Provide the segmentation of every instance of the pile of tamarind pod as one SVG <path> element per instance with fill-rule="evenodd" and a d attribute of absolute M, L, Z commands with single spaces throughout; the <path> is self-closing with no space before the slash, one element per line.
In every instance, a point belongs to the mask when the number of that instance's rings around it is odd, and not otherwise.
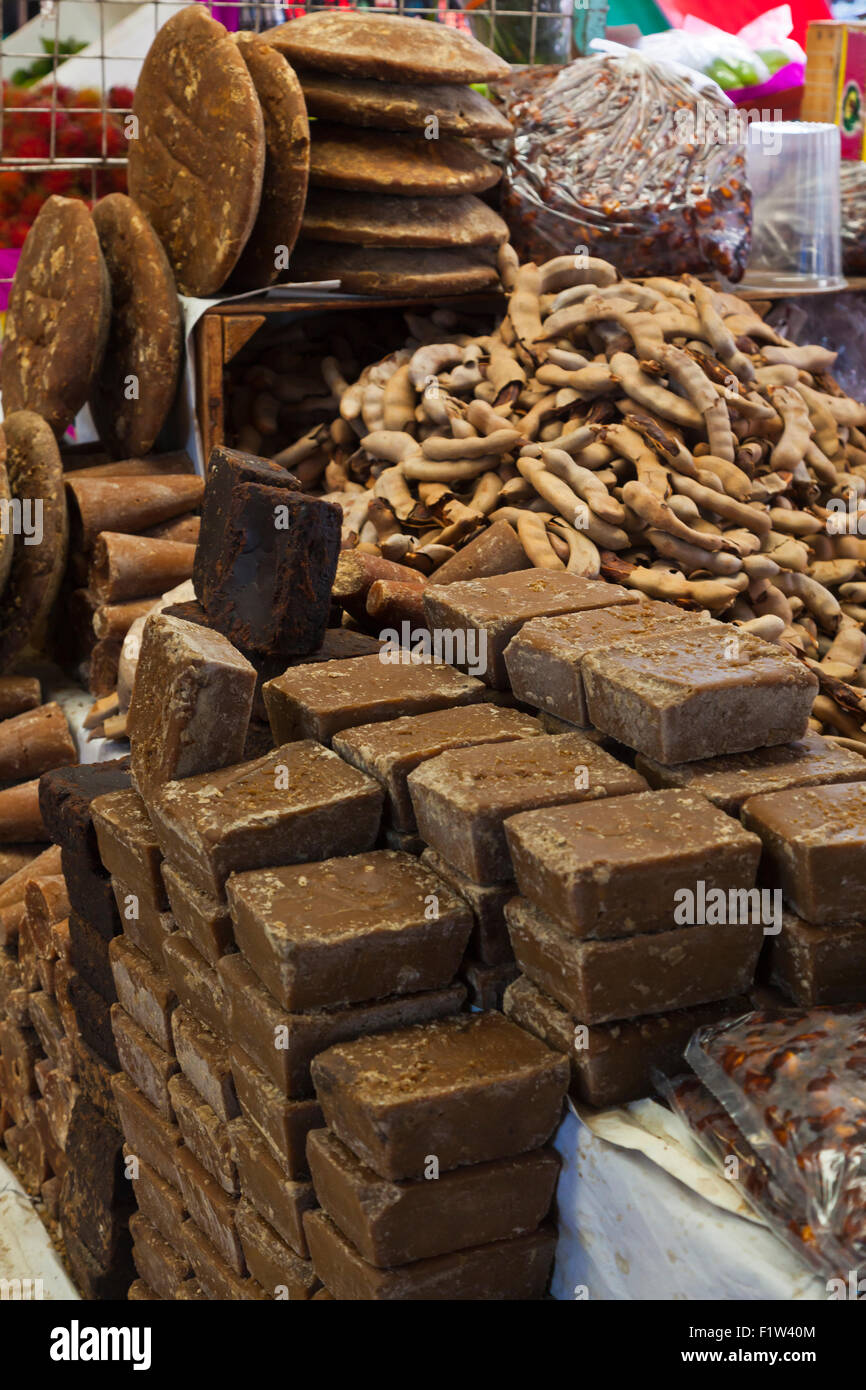
<path fill-rule="evenodd" d="M 688 609 L 701 609 L 785 646 L 814 668 L 820 680 L 813 728 L 866 744 L 866 406 L 846 396 L 830 374 L 836 354 L 820 346 L 797 346 L 779 336 L 746 301 L 691 278 L 620 280 L 614 265 L 582 254 L 519 266 L 512 248 L 504 247 L 499 264 L 508 293 L 508 312 L 490 335 L 473 337 L 416 322 L 410 343 L 335 390 L 340 411 L 329 427 L 323 487 L 344 510 L 344 547 L 374 554 L 427 578 L 491 523 L 510 522 L 531 564 L 606 579 Z M 321 429 L 301 439 L 281 456 L 289 467 L 324 445 Z"/>

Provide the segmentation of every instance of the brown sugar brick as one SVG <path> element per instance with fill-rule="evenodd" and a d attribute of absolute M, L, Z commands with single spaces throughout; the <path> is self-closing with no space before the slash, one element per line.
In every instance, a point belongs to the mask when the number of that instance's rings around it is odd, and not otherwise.
<path fill-rule="evenodd" d="M 762 876 L 765 881 L 781 888 L 786 902 L 804 920 L 820 925 L 862 919 L 866 880 L 866 784 L 858 783 L 792 789 L 750 798 L 743 807 L 743 823 L 763 841 Z"/>
<path fill-rule="evenodd" d="M 554 1151 L 544 1148 L 513 1157 L 465 1166 L 440 1175 L 435 1181 L 424 1179 L 398 1183 L 384 1180 L 357 1158 L 329 1129 L 314 1130 L 308 1138 L 308 1154 L 317 1197 L 325 1211 L 368 1262 L 384 1269 L 533 1231 L 545 1219 L 551 1203 L 560 1163 Z"/>
<path fill-rule="evenodd" d="M 547 808 L 516 815 L 505 826 L 519 892 L 554 918 L 564 931 L 578 936 L 615 937 L 657 931 L 686 923 L 683 889 L 697 894 L 700 881 L 707 891 L 749 891 L 755 883 L 760 853 L 758 838 L 695 792 L 652 792 L 588 804 Z M 746 896 L 742 916 L 751 903 Z"/>
<path fill-rule="evenodd" d="M 384 788 L 391 826 L 407 833 L 416 830 L 416 820 L 407 784 L 407 775 L 422 763 L 452 748 L 503 742 L 532 737 L 542 732 L 538 721 L 514 709 L 487 703 L 448 708 L 352 728 L 334 737 L 333 746 L 340 756 L 381 783 Z"/>
<path fill-rule="evenodd" d="M 174 1299 L 179 1285 L 190 1276 L 191 1268 L 186 1258 L 178 1253 L 146 1216 L 137 1211 L 130 1220 L 129 1227 L 133 1242 L 133 1259 L 139 1275 L 162 1299 Z"/>
<path fill-rule="evenodd" d="M 127 733 L 132 747 L 131 766 L 136 789 L 147 799 L 166 782 L 213 770 L 242 760 L 256 681 L 256 670 L 220 633 L 158 613 L 151 614 L 144 626 L 133 692 L 127 719 Z"/>
<path fill-rule="evenodd" d="M 308 1301 L 320 1285 L 310 1260 L 299 1257 L 277 1234 L 248 1201 L 242 1198 L 237 1207 L 236 1223 L 250 1274 L 262 1288 L 268 1297 L 284 1301 Z"/>
<path fill-rule="evenodd" d="M 544 736 L 490 747 L 455 749 L 425 763 L 409 775 L 409 784 L 421 836 L 449 862 L 479 884 L 502 883 L 514 877 L 503 824 L 508 817 L 525 810 L 645 791 L 644 779 L 581 734 Z"/>
<path fill-rule="evenodd" d="M 354 726 L 393 720 L 401 716 L 478 702 L 487 696 L 482 683 L 445 665 L 414 657 L 403 662 L 385 660 L 380 654 L 323 663 L 294 666 L 264 685 L 263 691 L 272 731 L 277 743 L 309 738 L 329 744 L 334 735 Z"/>
<path fill-rule="evenodd" d="M 110 944 L 110 954 L 118 1001 L 126 1012 L 148 1033 L 155 1043 L 166 1052 L 173 1052 L 171 1029 L 171 1015 L 177 1004 L 177 996 L 166 972 L 153 966 L 149 960 L 123 937 L 117 937 Z"/>
<path fill-rule="evenodd" d="M 177 1008 L 172 1017 L 172 1031 L 177 1059 L 183 1074 L 202 1098 L 223 1121 L 233 1118 L 240 1112 L 227 1047 L 224 1040 L 184 1008 Z"/>
<path fill-rule="evenodd" d="M 221 956 L 235 949 L 232 923 L 228 908 L 223 900 L 201 891 L 172 865 L 165 861 L 162 868 L 163 879 L 176 925 L 211 965 L 215 967 Z"/>
<path fill-rule="evenodd" d="M 558 1122 L 569 1071 L 567 1062 L 495 1012 L 451 1018 L 374 1038 L 367 1037 L 333 1047 L 315 1059 L 312 1070 L 317 1094 L 328 1125 L 349 1148 L 381 1177 L 394 1180 L 424 1178 L 431 1155 L 437 1159 L 440 1171 L 526 1152 L 545 1143 Z"/>
<path fill-rule="evenodd" d="M 445 859 L 435 850 L 428 847 L 422 852 L 421 861 L 452 888 L 467 904 L 473 912 L 474 924 L 467 948 L 468 954 L 484 963 L 494 965 L 512 962 L 513 956 L 504 915 L 505 904 L 517 891 L 513 880 L 500 884 L 486 886 L 477 884 Z"/>
<path fill-rule="evenodd" d="M 222 981 L 217 973 L 181 933 L 175 931 L 165 944 L 163 953 L 166 972 L 181 1005 L 220 1038 L 227 1039 L 229 1035 L 228 1018 L 228 1005 Z"/>
<path fill-rule="evenodd" d="M 579 939 L 561 929 L 548 915 L 523 898 L 516 898 L 505 908 L 515 954 L 520 970 L 578 1020 L 588 1025 L 660 1013 L 722 999 L 747 991 L 753 984 L 757 959 L 764 939 L 762 924 L 750 922 L 692 926 L 611 940 Z"/>
<path fill-rule="evenodd" d="M 436 990 L 369 1001 L 343 1009 L 310 1011 L 302 1014 L 287 1014 L 275 1001 L 239 954 L 224 957 L 217 968 L 228 997 L 231 1037 L 284 1095 L 297 1100 L 314 1095 L 310 1066 L 313 1057 L 335 1043 L 366 1034 L 386 1031 L 458 1012 L 465 999 L 465 989 L 459 984 Z"/>
<path fill-rule="evenodd" d="M 90 805 L 101 858 L 106 869 L 128 886 L 130 890 L 152 900 L 162 911 L 168 907 L 160 871 L 162 852 L 143 801 L 136 791 L 130 789 L 97 797 Z"/>
<path fill-rule="evenodd" d="M 375 841 L 381 816 L 382 792 L 378 784 L 347 765 L 335 754 L 314 742 L 302 741 L 280 746 L 265 757 L 206 775 L 167 784 L 152 804 L 153 819 L 164 854 L 189 881 L 206 894 L 219 897 L 229 873 L 278 864 L 314 861 L 338 853 L 350 854 L 370 849 Z"/>
<path fill-rule="evenodd" d="M 168 1082 L 172 1104 L 185 1146 L 226 1193 L 233 1194 L 237 1193 L 237 1175 L 232 1155 L 227 1126 L 202 1099 L 183 1074 L 178 1073 Z"/>
<path fill-rule="evenodd" d="M 118 1108 L 126 1147 L 132 1157 L 151 1166 L 165 1182 L 180 1191 L 178 1160 L 182 1138 L 176 1125 L 165 1119 L 124 1074 L 118 1073 L 112 1077 L 111 1083 Z"/>
<path fill-rule="evenodd" d="M 135 1156 L 129 1146 L 125 1144 L 123 1152 L 127 1166 L 132 1168 L 132 1185 L 138 1208 L 152 1223 L 160 1233 L 177 1251 L 180 1247 L 180 1228 L 186 1217 L 186 1211 L 179 1190 L 161 1176 L 150 1164 L 139 1158 L 133 1166 L 128 1161 Z"/>
<path fill-rule="evenodd" d="M 547 1285 L 556 1243 L 555 1229 L 546 1225 L 528 1234 L 383 1270 L 367 1262 L 324 1212 L 316 1211 L 307 1215 L 305 1222 L 314 1268 L 336 1299 L 343 1301 L 534 1301 L 543 1298 Z"/>
<path fill-rule="evenodd" d="M 163 957 L 162 952 L 164 942 L 175 929 L 175 922 L 170 912 L 162 912 L 145 897 L 134 892 L 118 878 L 111 878 L 111 886 L 124 936 L 158 968 L 162 968 Z"/>
<path fill-rule="evenodd" d="M 471 916 L 465 904 L 410 855 L 382 849 L 365 854 L 276 869 L 267 869 L 231 876 L 227 888 L 239 948 L 279 1005 L 292 1012 L 346 1005 L 393 994 L 414 993 L 447 985 L 454 978 L 471 930 Z"/>
<path fill-rule="evenodd" d="M 590 722 L 601 731 L 663 764 L 673 764 L 789 742 L 805 735 L 812 702 L 818 690 L 817 679 L 795 656 L 748 633 L 732 633 L 725 625 L 695 624 L 656 632 L 644 638 L 589 653 L 581 664 Z"/>
<path fill-rule="evenodd" d="M 231 1068 L 241 1113 L 248 1124 L 257 1130 L 288 1178 L 301 1180 L 309 1175 L 305 1148 L 308 1131 L 323 1124 L 321 1109 L 314 1099 L 291 1100 L 287 1098 L 241 1047 L 235 1044 L 230 1049 Z"/>
<path fill-rule="evenodd" d="M 303 1214 L 317 1205 L 312 1183 L 287 1179 L 283 1171 L 256 1130 L 240 1118 L 229 1124 L 233 1154 L 238 1170 L 242 1195 L 282 1238 L 299 1257 L 307 1258 L 309 1253 L 303 1227 Z"/>
<path fill-rule="evenodd" d="M 170 1122 L 175 1119 L 170 1097 L 168 1083 L 178 1069 L 178 1064 L 173 1054 L 158 1046 L 152 1039 L 118 1003 L 110 1010 L 115 1042 L 122 1069 L 153 1106 Z"/>
<path fill-rule="evenodd" d="M 499 689 L 507 689 L 508 679 L 504 655 L 507 645 L 525 623 L 535 618 L 638 602 L 636 595 L 619 586 L 564 573 L 531 569 L 514 573 L 441 585 L 429 584 L 424 589 L 425 612 L 431 629 L 452 634 L 456 666 L 476 671 L 487 684 Z"/>
<path fill-rule="evenodd" d="M 795 1003 L 802 1007 L 866 1002 L 866 923 L 814 926 L 788 913 L 784 913 L 780 935 L 768 939 L 768 958 L 770 981 Z"/>
<path fill-rule="evenodd" d="M 687 613 L 669 604 L 643 599 L 631 604 L 622 603 L 586 611 L 533 619 L 523 625 L 505 649 L 504 658 L 511 688 L 519 700 L 580 726 L 587 726 L 589 721 L 581 672 L 582 659 L 591 651 L 617 645 L 624 639 L 643 636 L 671 623 L 689 624 L 699 620 L 699 615 Z"/>
<path fill-rule="evenodd" d="M 739 815 L 744 802 L 751 796 L 782 791 L 789 788 L 861 781 L 866 780 L 866 759 L 818 734 L 809 733 L 791 743 L 666 766 L 640 754 L 636 761 L 636 768 L 654 788 L 676 788 L 698 792 L 730 815 Z"/>
<path fill-rule="evenodd" d="M 695 1030 L 750 1009 L 747 996 L 641 1017 L 589 1026 L 578 1021 L 523 974 L 506 989 L 502 1006 L 507 1017 L 545 1042 L 549 1047 L 568 1056 L 571 1063 L 570 1094 L 575 1100 L 601 1108 L 622 1105 L 654 1094 L 654 1073 L 674 1076 L 682 1071 L 685 1046 Z"/>

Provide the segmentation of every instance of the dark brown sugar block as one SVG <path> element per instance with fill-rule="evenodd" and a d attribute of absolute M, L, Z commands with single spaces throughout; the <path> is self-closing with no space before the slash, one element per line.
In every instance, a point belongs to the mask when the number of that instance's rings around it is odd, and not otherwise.
<path fill-rule="evenodd" d="M 70 964 L 94 990 L 110 1003 L 116 998 L 109 956 L 109 942 L 85 919 L 72 910 L 69 916 Z"/>
<path fill-rule="evenodd" d="M 807 733 L 803 738 L 784 744 L 668 766 L 639 755 L 635 765 L 653 788 L 678 788 L 696 791 L 730 814 L 738 816 L 744 802 L 751 796 L 782 791 L 789 788 L 861 781 L 866 779 L 866 759 L 818 734 Z"/>
<path fill-rule="evenodd" d="M 588 1026 L 579 1022 L 526 976 L 521 976 L 506 989 L 503 1006 L 506 1016 L 545 1042 L 549 1047 L 568 1056 L 571 1063 L 571 1096 L 578 1101 L 601 1108 L 623 1105 L 655 1093 L 654 1072 L 674 1077 L 684 1069 L 683 1054 L 690 1037 L 699 1028 L 749 1010 L 750 1004 L 746 995 L 660 1014 Z"/>
<path fill-rule="evenodd" d="M 467 33 L 419 19 L 373 13 L 339 12 L 310 14 L 267 31 L 265 38 L 294 64 L 351 78 L 374 78 L 378 81 L 460 84 L 485 82 L 507 75 L 508 65 Z"/>
<path fill-rule="evenodd" d="M 209 623 L 208 613 L 212 593 L 216 591 L 219 579 L 211 569 L 209 557 L 217 554 L 229 521 L 233 490 L 243 483 L 257 483 L 264 486 L 299 491 L 300 485 L 294 475 L 269 460 L 251 454 L 216 445 L 209 454 L 201 518 L 201 526 L 193 578 L 196 597 L 204 610 L 203 622 Z"/>
<path fill-rule="evenodd" d="M 451 748 L 502 742 L 529 738 L 542 732 L 537 720 L 514 709 L 487 703 L 480 703 L 400 717 L 383 722 L 353 727 L 334 737 L 333 748 L 347 761 L 383 784 L 392 826 L 408 832 L 416 830 L 416 820 L 407 784 L 408 774 L 423 762 Z"/>
<path fill-rule="evenodd" d="M 172 1053 L 157 1045 L 120 1004 L 114 1004 L 111 1011 L 111 1021 L 121 1068 L 152 1105 L 169 1121 L 175 1121 L 169 1090 L 169 1082 L 178 1070 L 178 1062 Z"/>
<path fill-rule="evenodd" d="M 175 1117 L 186 1147 L 226 1193 L 236 1194 L 238 1189 L 237 1178 L 226 1122 L 220 1119 L 201 1097 L 183 1074 L 178 1073 L 169 1081 L 169 1089 Z"/>
<path fill-rule="evenodd" d="M 492 250 L 483 247 L 447 249 L 401 249 L 394 247 L 368 247 L 302 239 L 297 244 L 291 261 L 290 278 L 297 282 L 339 281 L 343 292 L 364 295 L 415 295 L 426 297 L 480 293 L 500 288 L 499 275 L 494 262 Z"/>
<path fill-rule="evenodd" d="M 341 535 L 342 513 L 336 504 L 281 487 L 266 486 L 256 482 L 238 482 L 232 489 L 223 533 L 215 542 L 203 531 L 198 544 L 196 566 L 208 566 L 211 578 L 203 603 L 210 619 L 238 647 L 266 653 L 279 652 L 289 656 L 313 651 L 322 643 L 330 609 L 330 589 L 335 575 Z"/>
<path fill-rule="evenodd" d="M 164 910 L 168 907 L 160 871 L 162 852 L 145 805 L 138 793 L 133 788 L 97 797 L 90 806 L 101 859 L 106 869 L 130 888 Z"/>
<path fill-rule="evenodd" d="M 322 1010 L 300 1014 L 287 1014 L 272 998 L 239 953 L 222 959 L 217 969 L 228 996 L 231 1037 L 287 1098 L 300 1099 L 314 1095 L 310 1067 L 313 1057 L 334 1044 L 369 1033 L 383 1032 L 455 1013 L 465 1001 L 465 991 L 459 984 L 443 989 L 373 1001 L 338 1010 Z"/>
<path fill-rule="evenodd" d="M 743 823 L 760 837 L 763 844 L 762 880 L 782 889 L 786 903 L 804 920 L 820 925 L 862 919 L 866 878 L 866 787 L 860 782 L 846 784 L 799 788 L 752 797 L 743 806 Z"/>
<path fill-rule="evenodd" d="M 746 632 L 732 634 L 725 625 L 695 624 L 655 633 L 620 646 L 590 652 L 581 664 L 589 718 L 594 727 L 663 764 L 673 764 L 789 742 L 805 735 L 818 680 L 795 656 Z"/>
<path fill-rule="evenodd" d="M 39 415 L 29 410 L 10 411 L 10 401 L 4 390 L 5 417 L 3 423 L 6 445 L 5 465 L 13 517 L 19 514 L 24 532 L 15 536 L 11 560 L 0 609 L 0 672 L 8 671 L 27 648 L 40 642 L 53 605 L 57 597 L 66 564 L 68 540 L 68 523 L 63 481 L 62 462 L 52 430 Z M 6 346 L 1 361 L 5 363 L 10 349 Z M 29 535 L 30 541 L 39 536 L 39 544 L 25 543 Z"/>
<path fill-rule="evenodd" d="M 491 139 L 504 138 L 511 134 L 512 125 L 494 104 L 471 87 L 441 84 L 417 84 L 358 79 L 350 80 L 304 68 L 298 74 L 308 111 L 313 116 L 347 125 L 393 130 L 424 131 L 435 127 L 445 134 Z"/>
<path fill-rule="evenodd" d="M 164 1181 L 179 1191 L 178 1157 L 182 1141 L 178 1127 L 165 1119 L 123 1073 L 117 1073 L 110 1080 L 120 1116 L 126 1150 L 131 1157 L 152 1166 Z"/>
<path fill-rule="evenodd" d="M 290 1012 L 347 1005 L 394 994 L 411 993 L 447 986 L 457 972 L 473 923 L 467 906 L 414 857 L 386 849 L 365 854 L 232 876 L 226 885 L 239 949 L 278 1003 Z"/>
<path fill-rule="evenodd" d="M 514 878 L 504 822 L 520 811 L 642 792 L 647 788 L 643 778 L 581 734 L 545 735 L 510 743 L 451 750 L 421 765 L 409 775 L 408 783 L 421 837 L 453 865 L 479 884 L 502 883 Z"/>
<path fill-rule="evenodd" d="M 250 1275 L 262 1288 L 269 1298 L 285 1301 L 308 1301 L 320 1285 L 310 1260 L 300 1258 L 277 1234 L 246 1199 L 241 1199 L 237 1208 L 236 1223 Z"/>
<path fill-rule="evenodd" d="M 61 852 L 61 862 L 71 909 L 84 919 L 108 941 L 122 928 L 109 876 L 90 867 L 88 860 L 64 848 Z"/>
<path fill-rule="evenodd" d="M 164 943 L 163 956 L 166 973 L 181 1005 L 219 1037 L 228 1038 L 228 1004 L 220 977 L 182 933 L 176 932 Z"/>
<path fill-rule="evenodd" d="M 505 909 L 517 962 L 524 974 L 582 1024 L 590 1025 L 660 1013 L 724 999 L 747 991 L 753 984 L 757 960 L 764 938 L 762 924 L 750 922 L 692 926 L 605 941 L 580 939 L 562 930 L 552 918 L 523 898 L 515 898 Z"/>
<path fill-rule="evenodd" d="M 235 949 L 233 926 L 228 908 L 223 900 L 201 891 L 168 862 L 164 862 L 162 868 L 163 879 L 176 925 L 211 965 L 215 966 L 223 955 Z"/>
<path fill-rule="evenodd" d="M 174 276 L 163 246 L 141 208 L 125 194 L 113 193 L 98 201 L 92 213 L 110 284 L 111 314 L 105 354 L 90 391 L 89 406 L 102 444 L 115 459 L 149 454 L 166 418 L 177 391 L 182 345 L 181 313 Z"/>
<path fill-rule="evenodd" d="M 247 1275 L 239 1276 L 225 1260 L 219 1251 L 192 1219 L 184 1223 L 182 1236 L 183 1248 L 196 1276 L 195 1287 L 187 1293 L 187 1283 L 182 1286 L 177 1298 L 201 1298 L 211 1301 L 234 1301 L 261 1300 L 266 1296 L 256 1281 Z"/>
<path fill-rule="evenodd" d="M 74 1231 L 70 1223 L 64 1221 L 61 1212 L 61 1229 L 66 1259 L 75 1285 L 84 1300 L 91 1301 L 121 1301 L 126 1299 L 128 1289 L 136 1273 L 131 1258 L 131 1246 L 121 1261 L 111 1261 L 107 1267 L 101 1264 L 90 1252 Z"/>
<path fill-rule="evenodd" d="M 74 972 L 70 972 L 68 988 L 70 1004 L 75 1014 L 78 1032 L 82 1040 L 112 1068 L 120 1068 L 111 1026 L 110 1013 L 111 1005 Z"/>
<path fill-rule="evenodd" d="M 808 1007 L 866 1001 L 866 922 L 840 925 L 814 926 L 789 913 L 784 913 L 780 935 L 768 938 L 767 952 L 770 982 L 801 1007 Z"/>
<path fill-rule="evenodd" d="M 116 1103 L 113 1093 L 111 1083 L 113 1068 L 79 1036 L 72 1038 L 77 1083 L 82 1093 L 87 1100 L 119 1129 L 120 1123 Z"/>
<path fill-rule="evenodd" d="M 227 1193 L 201 1164 L 188 1147 L 184 1146 L 176 1152 L 180 1190 L 186 1207 L 197 1226 L 236 1275 L 243 1276 L 246 1270 L 243 1254 L 235 1226 L 236 1196 Z M 186 1253 L 186 1241 L 181 1242 Z"/>
<path fill-rule="evenodd" d="M 451 583 L 447 585 L 429 584 L 424 591 L 425 611 L 431 628 L 466 634 L 467 650 L 471 639 L 475 658 L 483 668 L 482 680 L 498 689 L 507 689 L 508 681 L 504 652 L 509 642 L 526 622 L 534 618 L 637 603 L 637 596 L 620 586 L 563 573 L 530 569 L 513 573 Z M 462 667 L 467 663 L 458 660 L 454 663 Z"/>
<path fill-rule="evenodd" d="M 337 755 L 313 741 L 301 741 L 280 745 L 265 757 L 212 773 L 167 784 L 151 805 L 153 820 L 166 858 L 202 892 L 218 897 L 229 874 L 274 864 L 313 861 L 338 853 L 350 854 L 370 849 L 375 841 L 381 816 L 382 792 L 378 784 L 344 763 Z"/>
<path fill-rule="evenodd" d="M 288 1178 L 297 1179 L 309 1176 L 305 1147 L 308 1131 L 323 1124 L 321 1109 L 313 1099 L 289 1100 L 251 1059 L 241 1046 L 233 1044 L 229 1053 L 233 1078 L 241 1111 L 245 1120 L 258 1131 Z"/>
<path fill-rule="evenodd" d="M 303 1214 L 318 1205 L 312 1183 L 288 1179 L 257 1131 L 242 1119 L 235 1119 L 229 1125 L 233 1154 L 238 1170 L 242 1195 L 300 1258 L 307 1258 L 309 1253 L 303 1227 Z"/>
<path fill-rule="evenodd" d="M 115 760 L 57 768 L 44 774 L 40 780 L 39 794 L 42 819 L 53 841 L 69 851 L 86 859 L 93 870 L 101 870 L 102 866 L 89 806 L 96 796 L 127 789 L 130 785 L 129 758 Z"/>
<path fill-rule="evenodd" d="M 110 292 L 108 277 L 94 222 L 84 201 L 54 196 L 44 201 L 23 246 L 9 296 L 0 377 L 5 416 L 20 410 L 35 411 L 55 434 L 61 436 L 88 398 L 91 382 L 102 360 L 109 326 Z"/>
<path fill-rule="evenodd" d="M 158 968 L 163 968 L 163 946 L 166 939 L 177 928 L 170 912 L 161 912 L 142 896 L 133 892 L 118 879 L 112 877 L 111 882 L 123 935 Z"/>
<path fill-rule="evenodd" d="M 367 1262 L 324 1212 L 316 1211 L 306 1216 L 305 1225 L 315 1271 L 339 1301 L 535 1301 L 544 1298 L 555 1249 L 556 1239 L 554 1228 L 547 1226 L 509 1240 L 497 1241 L 383 1270 Z"/>
<path fill-rule="evenodd" d="M 252 80 L 238 48 L 224 28 L 201 8 L 190 6 L 173 15 L 155 34 L 137 82 L 133 109 L 138 121 L 138 138 L 130 142 L 128 170 L 129 192 L 154 227 L 164 247 L 181 293 L 210 297 L 222 287 L 238 260 L 255 222 L 261 196 L 265 159 L 265 132 L 261 109 Z"/>
<path fill-rule="evenodd" d="M 689 624 L 699 620 L 698 615 L 686 613 L 672 605 L 644 599 L 636 603 L 615 605 L 583 612 L 532 619 L 513 637 L 505 651 L 504 660 L 512 690 L 521 701 L 582 726 L 589 724 L 581 671 L 582 659 L 591 651 L 617 645 L 622 640 L 643 636 L 671 623 Z"/>
<path fill-rule="evenodd" d="M 225 1121 L 237 1116 L 239 1112 L 238 1101 L 227 1046 L 221 1038 L 181 1006 L 172 1015 L 172 1032 L 177 1060 L 186 1079 L 220 1119 Z"/>
<path fill-rule="evenodd" d="M 306 105 L 299 81 L 290 64 L 258 35 L 250 32 L 240 32 L 235 39 L 254 85 L 264 120 L 266 152 L 260 205 L 255 223 L 227 287 L 229 294 L 264 287 L 272 283 L 286 263 L 278 258 L 291 252 L 300 229 L 308 183 L 310 136 Z"/>
<path fill-rule="evenodd" d="M 416 714 L 483 701 L 487 695 L 483 683 L 444 664 L 411 659 L 404 664 L 382 659 L 378 654 L 337 661 L 293 666 L 264 686 L 264 695 L 274 739 L 280 742 L 309 738 L 328 744 L 335 734 L 354 726 L 389 721 L 403 715 Z"/>
<path fill-rule="evenodd" d="M 514 961 L 504 916 L 505 903 L 515 894 L 516 887 L 512 880 L 502 885 L 480 886 L 447 861 L 436 850 L 427 847 L 421 855 L 422 862 L 447 883 L 466 902 L 473 912 L 474 923 L 468 946 L 468 953 L 483 962 L 494 965 Z"/>
<path fill-rule="evenodd" d="M 303 234 L 308 240 L 383 248 L 404 248 L 414 246 L 422 248 L 497 247 L 508 238 L 507 226 L 501 217 L 480 198 L 470 193 L 444 199 L 437 197 L 410 197 L 314 188 L 310 190 L 304 213 Z"/>
<path fill-rule="evenodd" d="M 242 760 L 256 681 L 256 670 L 220 633 L 158 613 L 150 615 L 145 623 L 133 691 L 127 718 L 127 734 L 131 743 L 131 769 L 136 788 L 147 800 L 166 782 L 213 770 Z"/>
<path fill-rule="evenodd" d="M 139 1278 L 130 1285 L 126 1296 L 128 1301 L 163 1301 L 160 1295 L 155 1292 L 143 1279 Z"/>
<path fill-rule="evenodd" d="M 70 1164 L 79 1171 L 86 1180 L 93 1196 L 107 1206 L 128 1205 L 130 1198 L 129 1190 L 122 1166 L 122 1149 L 123 1137 L 118 1128 L 83 1097 L 79 1095 L 74 1104 L 66 1137 L 66 1154 Z"/>
<path fill-rule="evenodd" d="M 158 1173 L 151 1165 L 139 1157 L 133 1165 L 129 1160 L 137 1158 L 127 1143 L 123 1150 L 125 1165 L 130 1169 L 133 1190 L 139 1210 L 148 1218 L 160 1233 L 176 1250 L 180 1246 L 180 1227 L 186 1216 L 186 1211 L 179 1190 Z"/>
<path fill-rule="evenodd" d="M 122 1007 L 165 1052 L 173 1052 L 171 1016 L 178 1002 L 174 989 L 165 971 L 157 968 L 123 936 L 118 936 L 110 944 L 110 955 L 118 1001 Z"/>
<path fill-rule="evenodd" d="M 565 931 L 575 936 L 618 937 L 663 930 L 689 922 L 683 890 L 697 894 L 701 880 L 707 893 L 716 889 L 726 894 L 754 887 L 761 851 L 759 839 L 696 792 L 667 791 L 650 793 L 581 806 L 575 805 L 526 812 L 509 820 L 505 828 L 519 891 L 553 917 Z"/>
<path fill-rule="evenodd" d="M 545 1143 L 558 1122 L 569 1073 L 567 1061 L 495 1012 L 458 1016 L 373 1038 L 367 1037 L 334 1046 L 314 1060 L 312 1069 L 316 1092 L 328 1125 L 353 1153 L 384 1179 L 424 1179 L 432 1155 L 441 1171 L 523 1153 Z"/>
<path fill-rule="evenodd" d="M 558 1157 L 551 1149 L 539 1149 L 523 1155 L 460 1167 L 430 1180 L 394 1182 L 383 1179 L 357 1158 L 329 1129 L 313 1130 L 308 1139 L 308 1155 L 317 1197 L 322 1208 L 364 1259 L 383 1269 L 494 1241 L 512 1238 L 537 1229 L 549 1211 L 559 1168 Z"/>
<path fill-rule="evenodd" d="M 147 1217 L 138 1212 L 130 1219 L 129 1226 L 133 1241 L 133 1259 L 140 1278 L 162 1299 L 174 1299 L 179 1285 L 191 1276 L 191 1268 L 186 1258 L 178 1253 Z"/>
<path fill-rule="evenodd" d="M 176 1301 L 210 1301 L 210 1296 L 206 1294 L 196 1278 L 187 1280 L 180 1286 L 176 1295 Z M 228 1291 L 226 1297 L 233 1297 L 231 1282 L 234 1278 L 228 1270 L 229 1282 L 225 1287 Z M 198 1232 L 198 1239 L 205 1245 L 204 1238 Z M 228 1268 L 223 1265 L 224 1270 Z M 189 1223 L 191 1227 L 194 1223 Z"/>

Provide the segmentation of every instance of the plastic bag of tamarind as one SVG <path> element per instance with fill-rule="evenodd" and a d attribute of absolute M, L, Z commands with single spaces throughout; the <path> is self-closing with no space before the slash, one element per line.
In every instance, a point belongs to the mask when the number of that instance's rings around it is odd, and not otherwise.
<path fill-rule="evenodd" d="M 751 241 L 751 196 L 746 177 L 741 116 L 716 86 L 700 75 L 625 52 L 577 60 L 562 69 L 553 82 L 518 83 L 506 108 L 515 130 L 506 153 L 501 207 L 522 260 L 541 262 L 564 253 L 611 259 L 624 277 L 718 271 L 732 281 L 742 278 Z"/>
<path fill-rule="evenodd" d="M 698 1030 L 686 1047 L 686 1061 L 721 1105 L 773 1180 L 777 1202 L 803 1214 L 800 1234 L 812 1244 L 814 1256 L 832 1271 L 866 1271 L 866 1009 L 861 1004 L 777 1011 L 757 1011 Z"/>

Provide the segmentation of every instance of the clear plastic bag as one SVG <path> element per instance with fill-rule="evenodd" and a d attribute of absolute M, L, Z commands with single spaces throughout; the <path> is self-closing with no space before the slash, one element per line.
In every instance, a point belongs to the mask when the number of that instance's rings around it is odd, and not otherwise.
<path fill-rule="evenodd" d="M 707 80 L 626 51 L 575 61 L 552 79 L 545 73 L 518 78 L 505 98 L 515 131 L 506 153 L 501 206 L 521 258 L 540 262 L 561 254 L 588 254 L 612 260 L 623 276 L 670 275 L 716 271 L 733 281 L 741 278 L 750 251 L 751 203 L 736 112 Z"/>
<path fill-rule="evenodd" d="M 866 1008 L 855 1006 L 753 1013 L 697 1031 L 686 1048 L 686 1060 L 725 1111 L 766 1172 L 775 1205 L 799 1223 L 803 1243 L 809 1246 L 813 1263 L 840 1279 L 866 1268 Z"/>

